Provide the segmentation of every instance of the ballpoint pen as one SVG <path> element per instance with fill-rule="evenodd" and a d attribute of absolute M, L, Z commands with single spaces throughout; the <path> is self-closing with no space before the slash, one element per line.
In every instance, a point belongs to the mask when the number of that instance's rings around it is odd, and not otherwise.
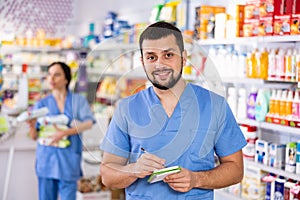
<path fill-rule="evenodd" d="M 148 153 L 142 146 L 141 149 L 143 153 Z"/>

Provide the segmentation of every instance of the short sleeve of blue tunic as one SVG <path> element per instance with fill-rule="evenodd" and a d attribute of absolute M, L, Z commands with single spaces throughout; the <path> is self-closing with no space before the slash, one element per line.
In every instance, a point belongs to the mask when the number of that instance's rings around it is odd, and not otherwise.
<path fill-rule="evenodd" d="M 81 134 L 76 134 L 68 137 L 71 143 L 71 145 L 66 148 L 60 148 L 49 146 L 41 145 L 37 144 L 36 157 L 36 170 L 37 176 L 42 177 L 58 179 L 69 181 L 75 181 L 79 179 L 82 175 L 81 164 L 81 159 L 82 145 Z M 90 120 L 95 124 L 95 120 L 93 114 L 85 97 L 78 94 L 74 94 L 69 91 L 67 95 L 64 109 L 64 113 L 60 112 L 53 96 L 51 95 L 47 96 L 39 101 L 35 104 L 34 109 L 42 108 L 43 107 L 47 107 L 49 110 L 48 116 L 52 116 L 62 114 L 65 114 L 69 119 L 69 125 L 73 120 L 77 120 L 82 122 Z"/>
<path fill-rule="evenodd" d="M 246 145 L 246 141 L 225 99 L 224 98 L 201 87 L 188 83 L 171 117 L 167 116 L 159 100 L 151 87 L 137 94 L 122 100 L 116 109 L 104 139 L 100 147 L 103 151 L 108 152 L 121 157 L 128 158 L 129 162 L 135 162 L 141 154 L 141 146 L 149 152 L 166 159 L 166 166 L 178 165 L 193 171 L 209 170 L 215 167 L 214 155 L 222 156 L 227 156 L 240 150 Z M 143 179 L 139 179 L 126 189 L 126 199 L 209 199 L 213 199 L 213 190 L 193 189 L 186 193 L 182 193 L 176 192 L 168 187 L 163 181 L 152 184 L 148 184 L 147 177 Z"/>

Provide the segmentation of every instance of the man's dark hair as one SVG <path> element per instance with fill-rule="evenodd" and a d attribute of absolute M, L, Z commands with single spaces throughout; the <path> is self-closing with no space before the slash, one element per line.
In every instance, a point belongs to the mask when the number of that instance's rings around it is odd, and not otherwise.
<path fill-rule="evenodd" d="M 175 36 L 177 45 L 179 46 L 180 52 L 181 54 L 184 50 L 184 48 L 183 37 L 181 31 L 175 26 L 170 23 L 161 21 L 149 25 L 145 30 L 144 30 L 140 36 L 139 41 L 139 45 L 141 53 L 141 56 L 143 56 L 142 51 L 142 44 L 145 39 L 148 40 L 155 40 L 160 39 L 166 37 L 170 35 L 174 35 Z"/>
<path fill-rule="evenodd" d="M 48 72 L 50 68 L 55 65 L 60 65 L 64 72 L 65 78 L 67 79 L 67 83 L 66 87 L 67 91 L 71 80 L 72 75 L 71 74 L 71 70 L 69 66 L 63 62 L 54 62 L 50 64 L 47 68 Z"/>

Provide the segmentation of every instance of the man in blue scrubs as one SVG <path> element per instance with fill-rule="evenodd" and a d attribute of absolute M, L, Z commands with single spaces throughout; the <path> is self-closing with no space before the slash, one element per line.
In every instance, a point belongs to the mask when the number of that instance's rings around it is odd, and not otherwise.
<path fill-rule="evenodd" d="M 247 143 L 225 99 L 220 96 L 201 87 L 184 81 L 182 77 L 182 69 L 186 62 L 187 56 L 184 48 L 182 34 L 175 26 L 165 22 L 157 22 L 147 27 L 140 37 L 141 60 L 146 74 L 153 86 L 127 98 L 121 100 L 118 104 L 104 139 L 100 147 L 104 152 L 101 172 L 103 183 L 107 186 L 114 188 L 126 188 L 126 200 L 155 199 L 159 200 L 166 199 L 202 199 L 214 200 L 213 190 L 241 182 L 243 175 L 243 159 L 241 150 Z M 154 170 L 177 165 L 181 167 L 181 171 L 167 176 L 163 181 L 152 183 L 146 182 Z M 216 166 L 214 156 L 219 158 L 220 164 Z"/>

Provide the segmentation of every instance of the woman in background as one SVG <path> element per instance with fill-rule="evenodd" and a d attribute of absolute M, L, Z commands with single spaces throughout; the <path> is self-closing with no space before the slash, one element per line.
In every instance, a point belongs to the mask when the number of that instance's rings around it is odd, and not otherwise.
<path fill-rule="evenodd" d="M 39 196 L 39 200 L 57 200 L 59 195 L 60 200 L 76 200 L 77 181 L 82 175 L 81 165 L 82 147 L 81 133 L 91 127 L 95 121 L 86 98 L 78 94 L 74 94 L 68 89 L 71 78 L 71 71 L 68 65 L 62 62 L 55 62 L 48 66 L 48 72 L 47 79 L 52 93 L 35 103 L 34 109 L 38 109 L 43 107 L 47 107 L 49 111 L 46 117 L 51 117 L 61 115 L 65 115 L 68 119 L 67 128 L 64 129 L 60 128 L 55 124 L 52 125 L 53 133 L 51 136 L 51 143 L 44 144 L 38 141 L 36 153 L 36 173 L 38 178 Z M 38 119 L 32 119 L 27 121 L 30 128 L 30 137 L 35 140 L 41 136 L 41 132 L 42 125 Z M 62 139 L 66 139 L 69 143 L 62 147 L 58 145 Z"/>

